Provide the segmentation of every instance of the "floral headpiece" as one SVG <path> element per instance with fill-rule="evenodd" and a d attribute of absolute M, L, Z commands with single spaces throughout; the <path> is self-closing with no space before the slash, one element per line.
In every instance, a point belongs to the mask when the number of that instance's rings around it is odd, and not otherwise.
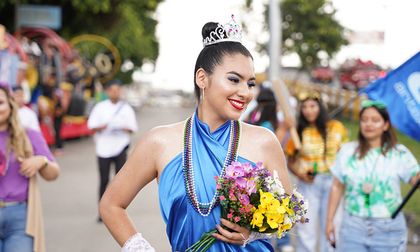
<path fill-rule="evenodd" d="M 234 15 L 231 16 L 231 21 L 227 23 L 224 25 L 218 24 L 217 28 L 208 35 L 203 41 L 203 46 L 206 47 L 206 46 L 222 42 L 230 41 L 231 42 L 237 42 L 241 43 L 242 33 L 241 27 L 236 23 L 234 19 Z"/>
<path fill-rule="evenodd" d="M 313 90 L 308 90 L 306 91 L 305 91 L 298 93 L 297 98 L 300 102 L 302 102 L 308 99 L 318 100 L 318 102 L 321 98 L 321 94 L 317 91 Z"/>

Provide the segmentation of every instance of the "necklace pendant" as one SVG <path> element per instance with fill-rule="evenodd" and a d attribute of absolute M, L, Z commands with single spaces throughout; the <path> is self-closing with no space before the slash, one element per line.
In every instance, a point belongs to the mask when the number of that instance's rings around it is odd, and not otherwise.
<path fill-rule="evenodd" d="M 373 189 L 373 185 L 371 183 L 367 182 L 366 182 L 365 183 L 364 182 L 362 186 L 362 190 L 365 194 L 369 194 L 372 193 Z"/>

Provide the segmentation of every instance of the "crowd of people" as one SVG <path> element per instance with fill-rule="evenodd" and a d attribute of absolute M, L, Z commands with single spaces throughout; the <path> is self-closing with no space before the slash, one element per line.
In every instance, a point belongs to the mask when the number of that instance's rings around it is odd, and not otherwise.
<path fill-rule="evenodd" d="M 211 235 L 218 240 L 207 251 L 291 251 L 294 237 L 296 251 L 402 251 L 406 250 L 407 227 L 402 212 L 392 219 L 393 213 L 401 202 L 400 181 L 415 185 L 420 178 L 420 166 L 409 149 L 398 142 L 385 104 L 379 101 L 365 100 L 360 111 L 359 134 L 355 141 L 349 142 L 347 130 L 342 122 L 329 118 L 321 93 L 314 90 L 299 93 L 296 97 L 298 114 L 296 120 L 281 116 L 277 97 L 269 85 L 257 85 L 251 52 L 240 42 L 240 27 L 232 20 L 228 26 L 213 22 L 206 23 L 202 28 L 203 48 L 197 58 L 194 70 L 194 83 L 197 105 L 192 115 L 184 121 L 156 127 L 143 134 L 131 153 L 127 153 L 131 140 L 131 134 L 138 130 L 134 110 L 120 96 L 120 82 L 114 79 L 106 84 L 107 99 L 95 105 L 89 116 L 88 127 L 95 132 L 96 153 L 100 178 L 98 221 L 104 223 L 124 252 L 154 251 L 153 247 L 139 231 L 129 217 L 126 210 L 139 192 L 154 179 L 158 181 L 161 212 L 166 225 L 167 235 L 173 251 L 186 251 L 206 232 L 217 226 L 217 232 Z M 0 251 L 45 251 L 40 200 L 36 180 L 36 174 L 49 181 L 58 178 L 60 168 L 41 133 L 32 113 L 24 106 L 22 89 L 18 87 L 11 89 L 10 85 L 0 84 Z M 262 162 L 269 172 L 278 174 L 286 193 L 291 194 L 294 183 L 308 202 L 307 222 L 303 221 L 282 238 L 271 241 L 259 233 L 222 218 L 217 199 L 215 176 L 223 175 L 232 160 L 243 162 Z M 292 126 L 297 128 L 300 144 L 299 148 L 287 132 Z M 108 184 L 111 164 L 115 164 L 115 177 Z M 255 96 L 255 106 L 245 111 Z M 54 118 L 60 121 L 60 110 L 54 109 L 58 113 Z M 60 139 L 56 139 L 56 144 L 60 145 Z"/>
<path fill-rule="evenodd" d="M 296 227 L 296 251 L 362 251 L 406 251 L 407 229 L 404 216 L 401 212 L 392 218 L 393 214 L 402 202 L 400 181 L 414 185 L 420 178 L 419 164 L 408 148 L 398 142 L 385 104 L 379 101 L 364 100 L 359 116 L 360 120 L 358 137 L 355 141 L 349 142 L 347 130 L 341 122 L 329 118 L 320 93 L 313 90 L 299 93 L 296 98 L 298 102 L 297 130 L 302 146 L 297 150 L 292 139 L 288 137 L 284 146 L 289 171 L 293 174 L 298 187 L 309 203 L 308 217 L 310 222 Z M 273 90 L 269 87 L 262 85 L 256 98 L 257 104 L 244 119 L 250 123 L 263 126 L 273 131 L 283 130 L 279 127 L 293 127 L 293 121 L 280 122 L 277 117 L 278 108 Z M 286 237 L 275 243 L 281 251 L 287 251 L 290 238 Z M 285 138 L 279 138 L 280 143 Z"/>

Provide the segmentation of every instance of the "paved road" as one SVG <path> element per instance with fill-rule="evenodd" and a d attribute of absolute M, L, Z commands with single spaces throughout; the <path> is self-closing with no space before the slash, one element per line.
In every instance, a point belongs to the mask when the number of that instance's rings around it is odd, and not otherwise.
<path fill-rule="evenodd" d="M 41 188 L 43 200 L 47 247 L 47 252 L 110 252 L 120 251 L 119 247 L 102 223 L 97 223 L 97 189 L 99 181 L 93 142 L 93 138 L 86 138 L 66 142 L 64 155 L 57 158 L 62 170 L 59 180 L 52 182 L 45 182 L 41 180 Z M 159 252 L 171 251 L 166 235 L 165 227 L 160 213 L 157 194 L 157 182 L 152 182 L 138 195 L 128 210 L 130 215 L 137 227 Z M 193 112 L 193 108 L 144 107 L 137 112 L 139 125 L 139 132 L 133 137 L 133 143 L 147 130 L 157 125 L 181 121 Z M 409 247 L 408 252 L 420 251 L 419 247 Z"/>
<path fill-rule="evenodd" d="M 103 224 L 96 222 L 97 214 L 97 189 L 99 181 L 93 142 L 93 138 L 86 138 L 66 142 L 64 155 L 57 158 L 62 170 L 59 179 L 53 182 L 41 182 L 45 221 L 47 248 L 47 252 L 104 252 L 119 251 L 117 244 L 108 232 Z M 152 182 L 139 194 L 128 210 L 137 227 L 158 251 L 171 251 L 166 235 L 165 228 L 160 212 L 157 197 L 157 182 Z M 138 111 L 139 132 L 134 136 L 133 143 L 145 131 L 157 125 L 181 121 L 194 111 L 189 108 L 149 108 L 145 107 Z"/>

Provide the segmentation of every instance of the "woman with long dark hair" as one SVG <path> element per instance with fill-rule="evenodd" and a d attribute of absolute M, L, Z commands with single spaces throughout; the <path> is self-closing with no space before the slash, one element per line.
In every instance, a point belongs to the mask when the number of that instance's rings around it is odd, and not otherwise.
<path fill-rule="evenodd" d="M 317 234 L 320 234 L 319 241 L 319 251 L 323 252 L 331 249 L 323 232 L 318 232 L 325 229 L 326 221 L 326 212 L 328 201 L 329 191 L 332 181 L 332 177 L 328 170 L 335 159 L 336 154 L 340 148 L 343 142 L 347 141 L 347 131 L 341 122 L 328 118 L 327 111 L 322 101 L 320 93 L 316 91 L 298 93 L 299 110 L 297 130 L 301 143 L 301 147 L 298 151 L 294 145 L 292 139 L 288 141 L 285 148 L 285 152 L 288 158 L 288 167 L 296 176 L 298 180 L 298 187 L 303 195 L 308 199 L 309 208 L 308 213 L 309 222 L 304 225 L 297 225 L 298 240 L 297 251 L 317 251 L 316 246 L 318 242 Z"/>
<path fill-rule="evenodd" d="M 404 146 L 397 143 L 397 139 L 385 104 L 377 101 L 363 101 L 360 116 L 358 140 L 344 145 L 337 156 L 337 160 L 331 169 L 334 179 L 331 190 L 328 211 L 326 234 L 332 244 L 336 243 L 334 234 L 335 229 L 332 220 L 341 199 L 344 195 L 344 216 L 341 226 L 337 243 L 338 251 L 406 251 L 406 244 L 407 230 L 404 216 L 400 212 L 394 219 L 390 218 L 402 201 L 400 190 L 400 181 L 407 183 L 415 184 L 420 177 L 420 169 L 417 161 L 410 151 Z"/>
<path fill-rule="evenodd" d="M 216 184 L 214 177 L 222 174 L 232 158 L 244 163 L 248 160 L 255 162 L 261 161 L 271 171 L 278 171 L 281 181 L 287 192 L 291 192 L 284 156 L 279 143 L 273 134 L 265 129 L 237 121 L 253 97 L 252 89 L 255 85 L 255 75 L 252 56 L 240 41 L 240 28 L 233 20 L 226 25 L 210 22 L 204 25 L 202 32 L 204 46 L 197 59 L 194 71 L 194 84 L 198 105 L 193 115 L 183 122 L 157 127 L 146 133 L 141 139 L 123 167 L 110 184 L 100 202 L 100 212 L 105 224 L 124 251 L 154 251 L 150 244 L 139 234 L 127 215 L 126 209 L 140 190 L 150 182 L 157 179 L 159 184 L 159 198 L 162 215 L 167 227 L 167 234 L 173 251 L 184 251 L 200 239 L 201 235 L 219 224 L 229 228 L 218 227 L 219 234 L 213 234 L 219 240 L 207 251 L 274 251 L 269 241 L 253 236 L 249 229 L 221 218 L 220 207 L 217 203 Z M 240 148 L 231 149 L 238 143 Z M 217 160 L 226 160 L 223 164 Z"/>

